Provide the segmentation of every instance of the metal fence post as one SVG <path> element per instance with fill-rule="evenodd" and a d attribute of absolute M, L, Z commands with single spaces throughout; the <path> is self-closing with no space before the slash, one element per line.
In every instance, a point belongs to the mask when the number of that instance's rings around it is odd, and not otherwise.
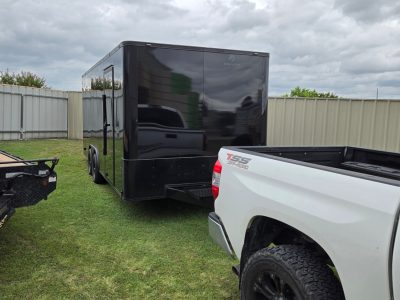
<path fill-rule="evenodd" d="M 24 138 L 24 98 L 23 94 L 19 95 L 21 96 L 20 110 L 20 139 L 23 140 Z"/>

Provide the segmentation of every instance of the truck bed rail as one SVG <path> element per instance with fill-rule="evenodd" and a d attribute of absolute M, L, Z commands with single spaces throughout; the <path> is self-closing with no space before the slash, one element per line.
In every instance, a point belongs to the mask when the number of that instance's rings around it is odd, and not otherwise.
<path fill-rule="evenodd" d="M 400 153 L 396 153 L 383 151 L 360 148 L 347 146 L 337 147 L 267 147 L 263 146 L 253 147 L 225 147 L 223 148 L 246 152 L 253 155 L 265 155 L 273 159 L 277 159 L 297 164 L 306 165 L 312 167 L 324 169 L 336 172 L 349 172 L 348 175 L 362 175 L 369 176 L 371 180 L 373 175 L 378 181 L 393 180 L 397 181 L 396 185 L 399 185 L 400 175 Z M 387 182 L 393 184 L 393 181 Z"/>

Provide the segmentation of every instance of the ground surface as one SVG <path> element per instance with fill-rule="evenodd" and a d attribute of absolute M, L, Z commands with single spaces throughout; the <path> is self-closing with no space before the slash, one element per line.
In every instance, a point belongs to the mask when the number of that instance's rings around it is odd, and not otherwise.
<path fill-rule="evenodd" d="M 60 162 L 56 169 L 58 173 L 58 188 L 48 199 L 35 206 L 20 209 L 0 231 L 0 299 L 7 299 L 86 299 L 220 299 L 234 299 L 238 297 L 237 280 L 231 272 L 229 267 L 234 263 L 209 239 L 207 225 L 208 210 L 171 201 L 163 201 L 135 204 L 120 200 L 108 185 L 94 185 L 86 173 L 86 166 L 81 150 L 81 142 L 61 140 L 40 140 L 19 142 L 0 142 L 0 148 L 27 159 L 59 156 Z"/>

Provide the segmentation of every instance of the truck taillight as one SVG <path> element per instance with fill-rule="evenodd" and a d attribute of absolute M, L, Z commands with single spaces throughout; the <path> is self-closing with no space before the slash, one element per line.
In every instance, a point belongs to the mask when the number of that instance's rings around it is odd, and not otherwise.
<path fill-rule="evenodd" d="M 215 200 L 218 197 L 219 191 L 220 178 L 221 176 L 222 167 L 219 161 L 217 160 L 214 166 L 212 178 L 212 193 Z"/>

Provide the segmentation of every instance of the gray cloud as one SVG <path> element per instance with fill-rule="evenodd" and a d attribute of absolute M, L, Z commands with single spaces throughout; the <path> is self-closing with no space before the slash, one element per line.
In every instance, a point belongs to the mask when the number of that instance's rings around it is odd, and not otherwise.
<path fill-rule="evenodd" d="M 357 74 L 379 73 L 394 72 L 400 70 L 400 57 L 395 55 L 394 53 L 391 53 L 386 50 L 380 47 L 373 51 L 375 55 L 368 53 L 363 53 L 350 57 L 343 61 L 341 68 L 342 71 Z"/>
<path fill-rule="evenodd" d="M 154 42 L 205 46 L 270 52 L 270 95 L 281 95 L 297 85 L 333 92 L 345 97 L 375 97 L 376 87 L 380 87 L 380 96 L 387 98 L 400 98 L 400 87 L 398 82 L 400 67 L 400 24 L 398 19 L 400 5 L 393 1 L 337 0 L 306 1 L 286 0 L 272 0 L 267 2 L 262 0 L 115 0 L 57 1 L 43 0 L 34 2 L 18 0 L 4 0 L 0 9 L 0 70 L 8 69 L 12 71 L 29 70 L 44 76 L 50 86 L 60 89 L 79 90 L 83 73 L 123 40 L 138 40 Z"/>
<path fill-rule="evenodd" d="M 263 27 L 268 25 L 270 19 L 268 17 L 268 12 L 266 8 L 257 8 L 255 3 L 250 2 L 243 0 L 232 1 L 232 6 L 225 9 L 226 16 L 225 20 L 221 29 L 225 31 L 240 32 L 248 30 L 257 30 L 258 27 Z"/>
<path fill-rule="evenodd" d="M 389 0 L 382 0 L 378 1 L 374 0 L 354 0 L 350 1 L 346 0 L 335 0 L 335 7 L 341 9 L 345 15 L 353 18 L 358 21 L 365 23 L 371 23 L 384 20 L 391 19 L 398 19 L 400 12 L 400 3 L 395 1 Z"/>

